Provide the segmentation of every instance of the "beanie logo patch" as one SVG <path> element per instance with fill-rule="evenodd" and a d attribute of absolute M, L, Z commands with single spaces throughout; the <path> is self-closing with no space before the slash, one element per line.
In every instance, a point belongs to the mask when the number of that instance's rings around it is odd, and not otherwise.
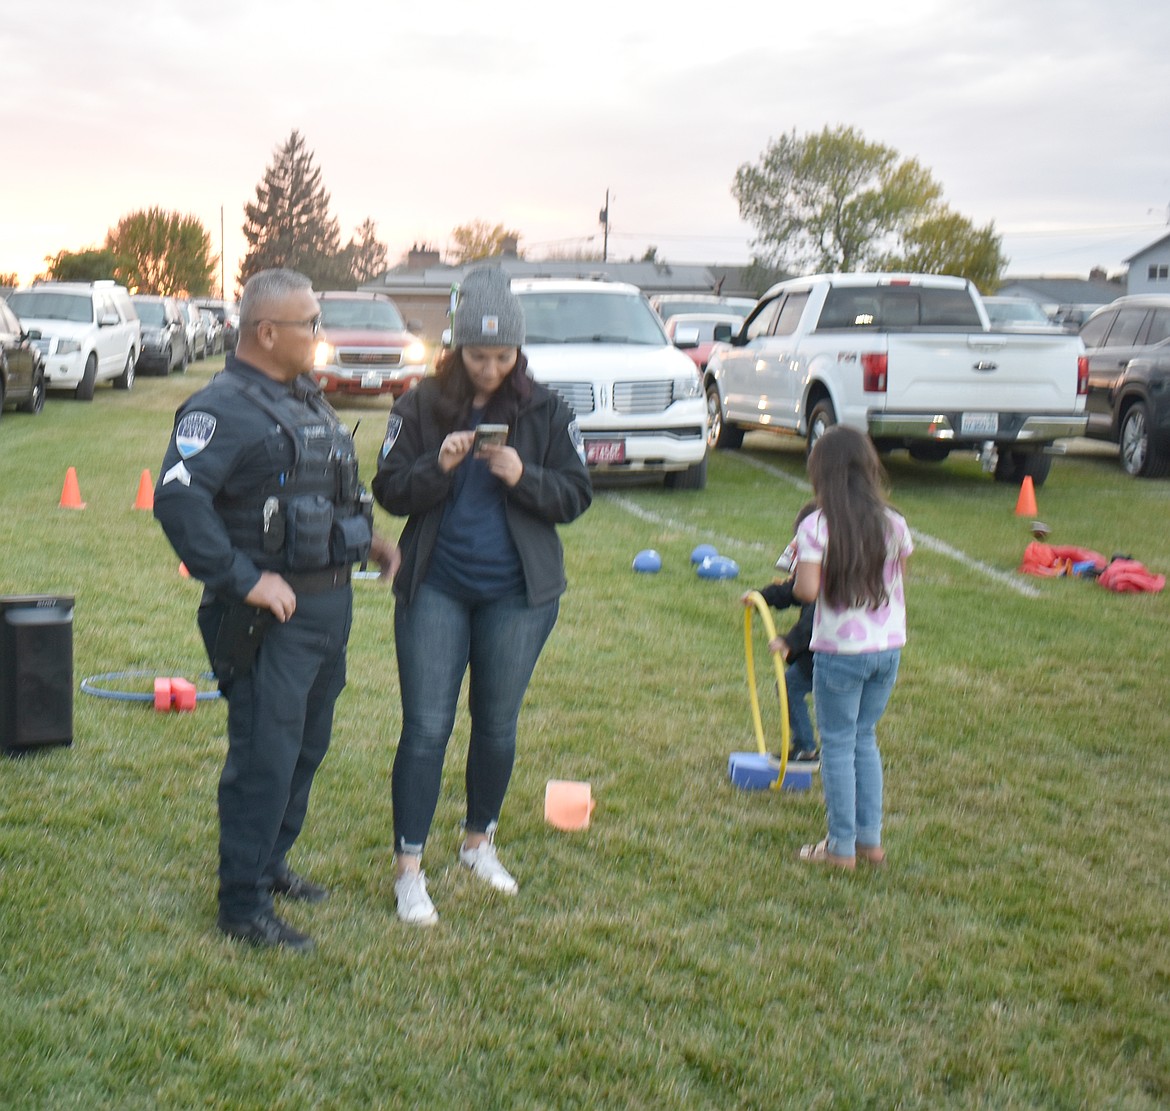
<path fill-rule="evenodd" d="M 481 333 L 483 336 L 496 337 L 499 333 L 499 317 L 495 315 L 483 315 L 481 323 Z"/>

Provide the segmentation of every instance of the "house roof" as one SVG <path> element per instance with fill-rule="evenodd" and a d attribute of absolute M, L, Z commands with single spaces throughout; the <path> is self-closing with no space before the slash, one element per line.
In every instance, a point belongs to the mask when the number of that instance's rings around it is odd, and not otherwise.
<path fill-rule="evenodd" d="M 1170 242 L 1170 234 L 1168 234 L 1143 248 L 1123 261 L 1130 264 L 1133 260 L 1138 259 L 1150 252 L 1162 247 Z"/>
<path fill-rule="evenodd" d="M 392 294 L 433 294 L 448 291 L 453 284 L 460 284 L 468 271 L 479 265 L 497 265 L 512 278 L 601 278 L 633 284 L 647 294 L 713 292 L 718 285 L 722 294 L 755 296 L 753 291 L 742 287 L 742 275 L 746 267 L 714 264 L 672 264 L 649 262 L 602 262 L 598 260 L 553 260 L 531 261 L 511 255 L 499 255 L 462 266 L 437 265 L 412 269 L 404 263 L 359 287 L 365 291 L 380 291 Z"/>
<path fill-rule="evenodd" d="M 1125 293 L 1125 283 L 1119 280 L 1041 277 L 1009 277 L 1001 282 L 997 292 L 1001 294 L 1018 293 L 1046 303 L 1065 304 L 1108 304 Z"/>

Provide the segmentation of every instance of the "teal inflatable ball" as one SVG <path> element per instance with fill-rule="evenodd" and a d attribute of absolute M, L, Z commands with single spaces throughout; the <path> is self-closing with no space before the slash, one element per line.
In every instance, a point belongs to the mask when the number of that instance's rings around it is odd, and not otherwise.
<path fill-rule="evenodd" d="M 632 567 L 636 572 L 647 573 L 656 573 L 661 569 L 662 561 L 660 554 L 651 548 L 639 552 L 634 558 Z"/>
<path fill-rule="evenodd" d="M 736 578 L 739 573 L 739 568 L 736 562 L 727 557 L 717 555 L 703 559 L 697 566 L 696 572 L 699 577 L 707 579 L 729 579 Z"/>
<path fill-rule="evenodd" d="M 704 559 L 711 558 L 718 556 L 717 548 L 710 544 L 700 544 L 693 549 L 690 559 L 692 564 L 700 564 Z"/>

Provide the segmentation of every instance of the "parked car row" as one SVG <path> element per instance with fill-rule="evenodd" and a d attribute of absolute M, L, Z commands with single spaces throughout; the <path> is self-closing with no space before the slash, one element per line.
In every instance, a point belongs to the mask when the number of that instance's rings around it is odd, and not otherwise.
<path fill-rule="evenodd" d="M 137 372 L 166 374 L 226 348 L 229 327 L 233 346 L 238 320 L 234 303 L 220 301 L 207 308 L 183 298 L 133 294 L 112 280 L 88 282 L 40 282 L 12 292 L 4 306 L 13 321 L 3 320 L 4 348 L 2 386 L 5 405 L 26 398 L 25 389 L 32 389 L 33 412 L 40 412 L 46 389 L 69 390 L 80 400 L 91 400 L 97 384 L 108 380 L 121 390 L 131 389 Z M 24 375 L 32 375 L 28 387 L 24 384 Z"/>

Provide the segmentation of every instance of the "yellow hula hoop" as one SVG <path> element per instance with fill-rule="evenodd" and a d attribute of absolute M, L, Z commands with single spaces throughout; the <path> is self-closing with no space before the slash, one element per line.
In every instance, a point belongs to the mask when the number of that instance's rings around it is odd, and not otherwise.
<path fill-rule="evenodd" d="M 751 709 L 758 750 L 761 755 L 767 755 L 755 670 L 752 637 L 753 612 L 759 612 L 769 643 L 778 636 L 767 604 L 760 592 L 752 590 L 747 597 L 750 604 L 745 607 L 744 629 L 745 643 L 745 654 Z M 778 776 L 771 786 L 777 790 L 782 784 L 787 766 L 790 743 L 790 730 L 783 662 L 780 654 L 768 652 L 772 657 L 776 678 L 781 724 L 780 766 Z"/>

